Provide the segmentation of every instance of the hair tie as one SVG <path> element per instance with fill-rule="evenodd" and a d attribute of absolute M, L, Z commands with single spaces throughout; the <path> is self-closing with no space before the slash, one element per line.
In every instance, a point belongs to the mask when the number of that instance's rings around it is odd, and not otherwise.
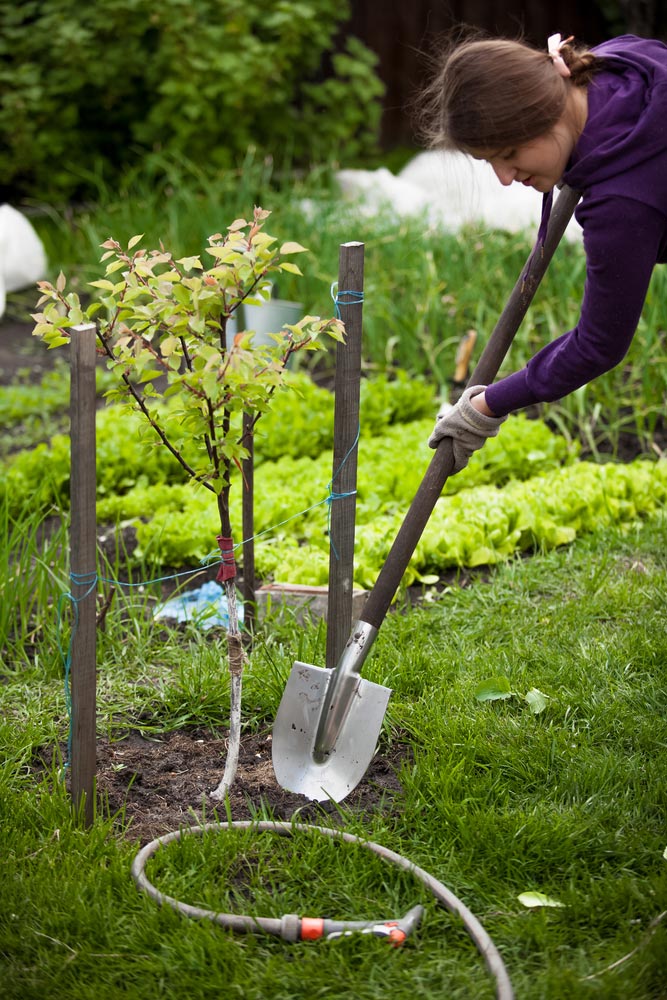
<path fill-rule="evenodd" d="M 574 36 L 571 36 L 561 41 L 561 34 L 557 33 L 549 36 L 547 43 L 548 53 L 558 73 L 563 77 L 571 77 L 571 72 L 561 54 L 561 50 L 565 45 L 574 40 Z"/>

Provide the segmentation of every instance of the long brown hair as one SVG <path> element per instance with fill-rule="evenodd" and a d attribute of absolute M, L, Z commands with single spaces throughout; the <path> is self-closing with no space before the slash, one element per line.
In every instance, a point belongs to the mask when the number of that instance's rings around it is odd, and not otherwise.
<path fill-rule="evenodd" d="M 503 149 L 530 141 L 548 132 L 563 115 L 569 87 L 586 86 L 600 66 L 600 61 L 584 47 L 571 43 L 563 45 L 560 52 L 571 73 L 569 77 L 560 76 L 547 52 L 533 47 L 522 41 L 476 35 L 449 43 L 437 61 L 437 67 L 432 80 L 420 96 L 417 124 L 421 136 L 430 147 L 468 152 Z"/>

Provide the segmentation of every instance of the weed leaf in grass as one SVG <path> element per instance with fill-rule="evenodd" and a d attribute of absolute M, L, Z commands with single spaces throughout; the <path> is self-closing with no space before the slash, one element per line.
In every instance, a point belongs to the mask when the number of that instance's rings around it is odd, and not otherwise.
<path fill-rule="evenodd" d="M 524 700 L 528 705 L 532 714 L 537 715 L 545 709 L 547 704 L 548 696 L 536 688 L 532 688 L 524 695 Z"/>
<path fill-rule="evenodd" d="M 527 703 L 532 714 L 537 715 L 546 708 L 548 696 L 536 688 L 532 688 L 523 696 L 512 690 L 508 678 L 502 675 L 482 681 L 475 689 L 475 698 L 480 702 L 506 700 L 516 696 Z"/>
<path fill-rule="evenodd" d="M 513 695 L 508 677 L 503 676 L 499 676 L 482 681 L 475 689 L 475 698 L 480 702 L 510 699 Z"/>
<path fill-rule="evenodd" d="M 518 900 L 527 908 L 549 907 L 556 908 L 564 908 L 565 904 L 551 898 L 539 892 L 525 892 L 518 895 Z"/>

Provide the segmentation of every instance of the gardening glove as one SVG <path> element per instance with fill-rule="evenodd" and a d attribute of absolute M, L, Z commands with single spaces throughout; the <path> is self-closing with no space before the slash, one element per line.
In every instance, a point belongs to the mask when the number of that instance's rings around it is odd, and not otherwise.
<path fill-rule="evenodd" d="M 443 437 L 452 438 L 454 461 L 454 473 L 461 471 L 467 464 L 472 454 L 482 446 L 487 438 L 496 436 L 502 423 L 507 417 L 492 417 L 481 413 L 472 406 L 471 399 L 485 390 L 485 386 L 476 385 L 467 388 L 455 405 L 439 412 L 434 429 L 428 441 L 429 446 L 435 449 Z"/>

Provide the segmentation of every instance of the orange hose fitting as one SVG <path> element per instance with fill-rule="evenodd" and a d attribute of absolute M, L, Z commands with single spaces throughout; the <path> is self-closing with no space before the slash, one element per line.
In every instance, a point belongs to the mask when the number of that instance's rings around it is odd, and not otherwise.
<path fill-rule="evenodd" d="M 324 918 L 319 918 L 303 917 L 301 921 L 300 936 L 300 940 L 317 940 L 321 938 L 324 932 Z"/>
<path fill-rule="evenodd" d="M 405 941 L 407 937 L 406 933 L 402 929 L 395 927 L 390 930 L 388 936 L 389 940 L 394 947 L 400 947 Z"/>

